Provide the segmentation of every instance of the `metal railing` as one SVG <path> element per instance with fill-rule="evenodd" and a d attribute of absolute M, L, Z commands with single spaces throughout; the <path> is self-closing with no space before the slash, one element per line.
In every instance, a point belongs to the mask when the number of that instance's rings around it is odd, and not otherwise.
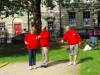
<path fill-rule="evenodd" d="M 58 41 L 60 38 L 60 30 L 53 30 L 48 32 L 50 32 L 50 41 Z"/>

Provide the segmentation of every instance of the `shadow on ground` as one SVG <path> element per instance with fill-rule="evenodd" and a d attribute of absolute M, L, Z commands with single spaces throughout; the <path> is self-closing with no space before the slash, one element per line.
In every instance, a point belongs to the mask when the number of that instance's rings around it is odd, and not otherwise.
<path fill-rule="evenodd" d="M 12 44 L 7 44 L 7 47 L 3 46 L 0 45 L 0 57 L 6 57 L 13 56 L 14 54 L 14 56 L 27 55 L 28 53 L 26 47 L 26 45 L 21 43 L 22 44 L 14 44 L 10 43 Z M 62 46 L 66 45 L 66 43 L 62 44 L 58 42 L 52 42 L 50 48 L 51 49 L 57 49 L 55 50 L 62 48 Z M 41 53 L 41 50 L 39 46 L 39 50 L 38 48 L 37 53 Z"/>
<path fill-rule="evenodd" d="M 59 64 L 66 63 L 70 61 L 67 59 L 65 60 L 60 60 L 54 61 L 49 63 L 49 67 Z"/>
<path fill-rule="evenodd" d="M 87 58 L 80 59 L 80 62 L 79 60 L 78 64 L 81 63 L 85 62 L 86 61 L 93 60 L 93 57 L 85 57 Z"/>

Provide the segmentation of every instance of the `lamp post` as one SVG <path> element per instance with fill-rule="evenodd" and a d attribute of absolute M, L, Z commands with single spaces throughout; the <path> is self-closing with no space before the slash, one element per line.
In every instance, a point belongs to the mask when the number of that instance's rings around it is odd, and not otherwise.
<path fill-rule="evenodd" d="M 59 7 L 59 17 L 60 27 L 60 38 L 62 33 L 61 32 L 62 32 L 61 27 L 62 23 L 61 20 L 62 22 L 61 15 L 62 15 L 61 8 L 61 0 L 57 0 Z"/>
<path fill-rule="evenodd" d="M 61 21 L 62 23 L 61 14 L 61 2 L 59 5 L 59 12 L 60 22 L 60 38 L 62 33 L 61 32 L 62 32 L 61 29 L 61 23 L 62 25 Z"/>
<path fill-rule="evenodd" d="M 29 10 L 27 11 L 28 17 L 28 32 L 30 27 L 29 18 Z"/>

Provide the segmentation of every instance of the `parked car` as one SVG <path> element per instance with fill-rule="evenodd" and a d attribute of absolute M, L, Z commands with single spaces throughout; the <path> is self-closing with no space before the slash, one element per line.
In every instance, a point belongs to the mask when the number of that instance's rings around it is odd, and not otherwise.
<path fill-rule="evenodd" d="M 13 39 L 11 40 L 13 44 L 14 43 L 24 43 L 24 38 L 27 33 L 22 33 L 20 34 L 11 38 Z"/>

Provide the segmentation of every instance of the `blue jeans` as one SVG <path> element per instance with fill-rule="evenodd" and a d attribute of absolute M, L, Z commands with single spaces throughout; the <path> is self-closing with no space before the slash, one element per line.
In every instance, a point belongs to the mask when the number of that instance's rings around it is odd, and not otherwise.
<path fill-rule="evenodd" d="M 29 66 L 37 65 L 36 64 L 36 49 L 32 50 L 28 50 L 29 56 Z"/>

